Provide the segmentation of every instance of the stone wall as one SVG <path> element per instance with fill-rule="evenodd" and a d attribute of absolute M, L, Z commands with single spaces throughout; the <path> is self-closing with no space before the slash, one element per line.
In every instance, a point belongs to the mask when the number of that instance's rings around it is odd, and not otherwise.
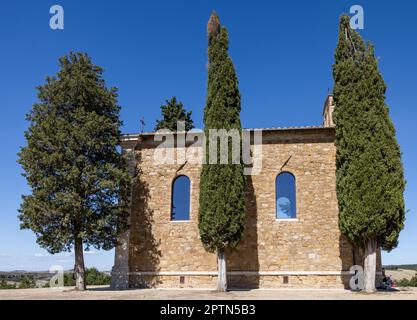
<path fill-rule="evenodd" d="M 334 129 L 330 128 L 289 130 L 264 130 L 262 143 L 263 155 L 261 173 L 247 177 L 246 201 L 247 205 L 246 227 L 241 241 L 236 250 L 227 253 L 228 282 L 231 287 L 327 287 L 345 287 L 348 280 L 347 273 L 354 260 L 352 246 L 341 236 L 338 225 L 338 208 L 335 187 L 335 160 Z M 215 287 L 216 277 L 216 255 L 205 251 L 199 238 L 198 221 L 199 188 L 201 165 L 187 163 L 183 165 L 175 164 L 155 165 L 153 157 L 156 145 L 152 135 L 142 136 L 136 152 L 138 174 L 133 187 L 129 251 L 130 287 Z M 276 220 L 275 185 L 276 175 L 284 171 L 293 173 L 296 179 L 297 201 L 297 220 Z M 190 221 L 184 222 L 170 221 L 172 183 L 177 175 L 187 175 L 191 180 Z M 361 262 L 360 253 L 357 249 L 356 260 Z"/>

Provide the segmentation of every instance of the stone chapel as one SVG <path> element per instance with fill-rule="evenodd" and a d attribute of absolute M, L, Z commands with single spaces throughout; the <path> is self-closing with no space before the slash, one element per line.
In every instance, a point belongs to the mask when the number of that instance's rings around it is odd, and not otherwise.
<path fill-rule="evenodd" d="M 340 288 L 347 287 L 351 276 L 349 267 L 363 263 L 363 252 L 350 244 L 341 234 L 338 224 L 338 203 L 336 194 L 335 135 L 332 113 L 334 108 L 333 98 L 330 94 L 325 101 L 323 112 L 323 124 L 318 126 L 253 129 L 245 129 L 251 133 L 262 129 L 262 170 L 257 174 L 246 177 L 246 213 L 245 230 L 238 246 L 235 250 L 227 253 L 228 288 Z M 156 137 L 159 133 L 124 134 L 121 143 L 123 150 L 130 155 L 129 167 L 134 178 L 131 201 L 129 230 L 120 237 L 120 244 L 116 249 L 114 266 L 112 272 L 112 287 L 116 289 L 138 288 L 215 288 L 217 279 L 217 255 L 205 251 L 199 237 L 198 221 L 200 165 L 189 163 L 181 164 L 154 164 L 153 153 L 162 140 Z M 381 271 L 381 259 L 379 251 L 377 271 Z M 191 148 L 189 142 L 183 148 Z"/>

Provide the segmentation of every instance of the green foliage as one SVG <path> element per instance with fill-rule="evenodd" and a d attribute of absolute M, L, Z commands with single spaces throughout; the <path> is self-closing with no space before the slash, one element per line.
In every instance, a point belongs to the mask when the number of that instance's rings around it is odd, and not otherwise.
<path fill-rule="evenodd" d="M 242 164 L 231 164 L 231 157 L 232 144 L 229 143 L 229 164 L 220 164 L 219 160 L 220 156 L 219 143 L 217 152 L 218 164 L 204 164 L 201 172 L 200 191 L 199 226 L 201 239 L 206 250 L 212 252 L 217 249 L 234 248 L 238 243 L 244 228 L 245 206 L 244 201 L 245 181 Z M 210 129 L 237 129 L 241 138 L 240 105 L 240 94 L 238 88 L 238 81 L 233 64 L 228 54 L 228 34 L 226 28 L 220 26 L 217 15 L 213 13 L 208 26 L 209 47 L 208 52 L 208 87 L 207 98 L 204 115 L 205 133 L 208 138 Z M 209 139 L 207 140 L 206 156 L 208 160 L 209 144 Z"/>
<path fill-rule="evenodd" d="M 397 286 L 402 287 L 417 287 L 417 273 L 413 278 L 409 280 L 407 279 L 402 279 L 397 281 Z"/>
<path fill-rule="evenodd" d="M 335 63 L 333 67 L 335 109 L 333 118 L 336 125 L 337 169 L 337 191 L 340 213 L 340 227 L 343 233 L 354 243 L 362 244 L 371 239 L 376 239 L 378 244 L 384 249 L 390 250 L 396 247 L 399 234 L 403 227 L 405 215 L 403 194 L 405 185 L 400 149 L 396 139 L 394 126 L 389 116 L 389 110 L 385 102 L 386 86 L 378 69 L 378 64 L 372 44 L 365 44 L 358 33 L 350 28 L 348 15 L 343 15 L 340 21 L 339 38 L 335 56 Z"/>
<path fill-rule="evenodd" d="M 34 278 L 29 276 L 24 276 L 19 283 L 19 289 L 23 289 L 36 288 L 36 282 Z"/>
<path fill-rule="evenodd" d="M 103 272 L 98 271 L 96 268 L 90 268 L 86 270 L 86 281 L 87 285 L 110 285 L 111 281 L 111 276 L 110 276 Z"/>
<path fill-rule="evenodd" d="M 156 131 L 162 129 L 168 129 L 172 131 L 177 131 L 177 122 L 181 121 L 185 122 L 185 130 L 188 131 L 194 128 L 192 117 L 191 119 L 192 111 L 187 112 L 184 108 L 182 103 L 177 101 L 176 97 L 174 97 L 169 100 L 166 100 L 166 105 L 161 106 L 162 118 L 161 120 L 157 120 L 156 125 L 154 130 Z"/>
<path fill-rule="evenodd" d="M 6 280 L 4 279 L 3 278 L 0 282 L 0 289 L 16 289 L 16 284 L 8 284 Z"/>
<path fill-rule="evenodd" d="M 117 235 L 127 227 L 127 212 L 126 208 L 130 187 L 130 179 L 125 160 L 118 151 L 121 121 L 119 119 L 120 108 L 117 104 L 117 88 L 107 88 L 102 77 L 103 69 L 93 64 L 88 54 L 71 53 L 59 59 L 61 68 L 55 77 L 47 77 L 46 83 L 38 88 L 39 103 L 34 104 L 26 119 L 31 123 L 25 134 L 27 144 L 19 153 L 19 163 L 23 166 L 25 176 L 31 189 L 31 194 L 24 196 L 20 209 L 21 228 L 33 230 L 37 237 L 37 243 L 51 253 L 72 250 L 75 238 L 82 239 L 84 246 L 108 250 L 115 246 Z"/>
<path fill-rule="evenodd" d="M 75 274 L 74 272 L 65 272 L 64 275 L 64 286 L 74 286 L 76 285 Z M 86 270 L 87 272 L 87 269 Z"/>
<path fill-rule="evenodd" d="M 76 284 L 75 278 L 75 274 L 72 272 L 65 272 L 64 275 L 64 286 L 74 287 Z M 50 283 L 48 282 L 46 282 L 43 287 L 44 288 L 48 288 L 50 287 Z M 86 271 L 86 275 L 88 271 L 88 269 L 87 268 Z"/>
<path fill-rule="evenodd" d="M 86 268 L 85 273 L 86 285 L 110 285 L 111 281 L 111 276 L 110 276 L 103 272 L 98 271 L 96 268 Z M 64 286 L 75 286 L 76 283 L 75 278 L 75 274 L 72 272 L 68 272 L 64 273 Z"/>
<path fill-rule="evenodd" d="M 86 285 L 110 285 L 111 281 L 111 276 L 103 272 L 101 272 L 97 269 L 93 267 L 94 268 L 86 268 L 85 273 Z M 64 275 L 64 286 L 67 287 L 74 287 L 76 284 L 75 277 L 75 273 L 73 272 L 65 272 Z M 50 286 L 49 282 L 46 282 L 43 287 L 45 288 L 49 288 Z M 1 287 L 1 283 L 0 281 L 0 285 Z"/>

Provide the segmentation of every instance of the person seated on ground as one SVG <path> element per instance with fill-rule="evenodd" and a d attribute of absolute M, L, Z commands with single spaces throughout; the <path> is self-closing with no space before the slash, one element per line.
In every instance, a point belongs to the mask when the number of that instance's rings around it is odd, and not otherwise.
<path fill-rule="evenodd" d="M 385 269 L 385 268 L 382 268 L 383 283 L 385 283 L 390 279 L 386 276 Z"/>

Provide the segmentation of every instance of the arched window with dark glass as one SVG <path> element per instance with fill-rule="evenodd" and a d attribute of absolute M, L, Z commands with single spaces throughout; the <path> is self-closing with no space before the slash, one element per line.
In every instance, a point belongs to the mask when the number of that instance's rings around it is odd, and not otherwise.
<path fill-rule="evenodd" d="M 296 219 L 296 186 L 295 179 L 294 175 L 288 172 L 283 172 L 278 175 L 276 179 L 276 219 Z"/>
<path fill-rule="evenodd" d="M 185 221 L 189 220 L 190 210 L 190 179 L 186 176 L 177 176 L 173 182 L 172 189 L 171 215 L 171 221 Z"/>

